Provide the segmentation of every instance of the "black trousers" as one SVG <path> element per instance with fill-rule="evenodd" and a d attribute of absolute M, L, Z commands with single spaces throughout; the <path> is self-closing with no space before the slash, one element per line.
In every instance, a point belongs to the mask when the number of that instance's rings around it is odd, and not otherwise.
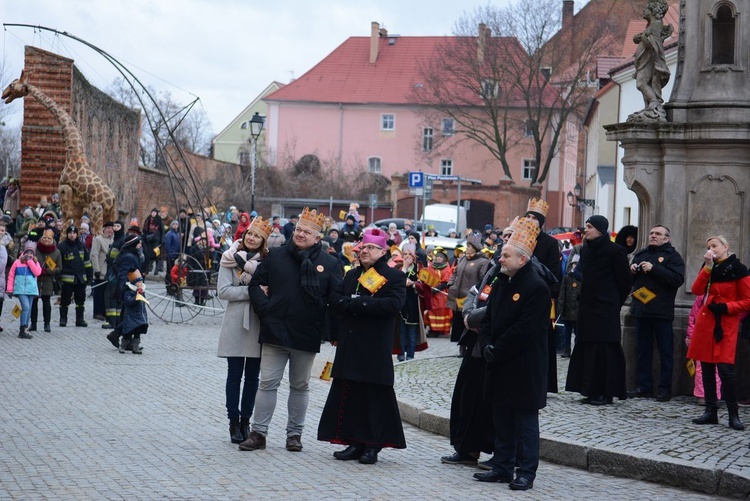
<path fill-rule="evenodd" d="M 726 408 L 737 407 L 737 391 L 734 372 L 734 365 L 721 363 L 716 364 L 701 362 L 702 370 L 702 376 L 705 394 L 706 407 L 718 407 L 715 374 L 715 367 L 718 367 L 719 376 L 722 384 L 722 396 L 728 407 Z"/>
<path fill-rule="evenodd" d="M 61 307 L 66 308 L 70 305 L 72 299 L 74 299 L 77 308 L 83 309 L 86 297 L 86 284 L 78 283 L 74 284 L 64 283 L 62 284 L 61 299 Z"/>
<path fill-rule="evenodd" d="M 31 317 L 30 316 L 31 323 L 35 325 L 37 323 L 38 315 L 38 300 L 41 299 L 42 305 L 43 319 L 44 323 L 51 323 L 51 296 L 42 296 L 34 298 L 32 302 Z"/>

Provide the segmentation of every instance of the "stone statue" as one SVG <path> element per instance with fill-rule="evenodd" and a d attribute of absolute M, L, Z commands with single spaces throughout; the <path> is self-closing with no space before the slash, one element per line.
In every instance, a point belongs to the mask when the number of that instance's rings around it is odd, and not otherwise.
<path fill-rule="evenodd" d="M 27 82 L 23 71 L 21 77 L 11 82 L 3 92 L 1 99 L 8 103 L 15 99 L 31 95 L 53 114 L 61 125 L 66 145 L 66 160 L 60 179 L 59 193 L 62 215 L 65 221 L 79 221 L 84 212 L 88 212 L 92 224 L 91 229 L 92 234 L 98 234 L 105 221 L 114 221 L 116 213 L 115 206 L 115 195 L 106 183 L 89 167 L 80 134 L 71 117 L 62 107 L 34 86 Z"/>
<path fill-rule="evenodd" d="M 642 94 L 644 99 L 645 109 L 630 115 L 626 121 L 630 123 L 647 122 L 666 122 L 666 112 L 663 107 L 662 90 L 669 80 L 671 74 L 666 62 L 663 42 L 672 35 L 674 29 L 672 25 L 664 26 L 662 21 L 668 10 L 667 0 L 649 0 L 642 16 L 648 21 L 645 31 L 635 35 L 633 39 L 638 45 L 635 55 L 635 61 L 636 71 L 634 76 L 637 88 Z"/>

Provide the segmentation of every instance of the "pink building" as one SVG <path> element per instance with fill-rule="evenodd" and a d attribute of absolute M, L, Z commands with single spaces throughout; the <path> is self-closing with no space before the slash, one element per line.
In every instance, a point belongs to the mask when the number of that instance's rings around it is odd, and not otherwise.
<path fill-rule="evenodd" d="M 504 175 L 500 162 L 484 147 L 473 141 L 465 140 L 460 132 L 454 133 L 452 118 L 435 116 L 432 123 L 425 123 L 424 110 L 415 105 L 414 92 L 424 84 L 420 81 L 419 62 L 429 61 L 441 44 L 451 43 L 454 37 L 406 37 L 390 35 L 373 22 L 371 37 L 351 37 L 304 75 L 264 99 L 268 106 L 266 129 L 267 161 L 269 165 L 288 165 L 306 154 L 316 154 L 325 166 L 348 171 L 358 170 L 382 175 L 389 179 L 394 175 L 416 170 L 443 175 L 459 175 L 465 178 L 480 180 L 484 187 L 498 186 Z M 513 181 L 520 186 L 528 186 L 534 164 L 533 142 L 524 137 L 523 119 L 525 111 L 520 107 L 510 112 L 517 117 L 519 142 L 510 151 L 509 162 Z M 432 147 L 446 135 L 450 135 L 451 149 L 438 153 Z M 516 39 L 505 39 L 505 43 L 517 44 Z M 482 103 L 477 95 L 477 107 Z M 397 206 L 398 200 L 392 200 L 393 206 Z"/>

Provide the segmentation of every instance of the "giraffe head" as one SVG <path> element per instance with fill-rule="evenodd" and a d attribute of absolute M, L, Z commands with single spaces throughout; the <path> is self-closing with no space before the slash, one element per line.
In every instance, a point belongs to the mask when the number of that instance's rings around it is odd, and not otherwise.
<path fill-rule="evenodd" d="M 7 105 L 15 99 L 25 97 L 28 93 L 27 78 L 23 70 L 20 77 L 9 84 L 3 92 L 1 97 Z"/>

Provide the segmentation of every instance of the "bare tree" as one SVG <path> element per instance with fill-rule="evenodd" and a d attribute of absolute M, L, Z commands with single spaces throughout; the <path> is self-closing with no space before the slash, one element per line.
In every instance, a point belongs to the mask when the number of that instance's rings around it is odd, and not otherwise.
<path fill-rule="evenodd" d="M 20 175 L 21 163 L 21 125 L 12 125 L 10 118 L 12 114 L 22 107 L 18 101 L 16 105 L 6 105 L 0 102 L 0 175 L 15 177 Z M 9 76 L 9 67 L 4 58 L 0 63 L 0 85 L 6 86 L 14 77 Z"/>
<path fill-rule="evenodd" d="M 487 5 L 462 18 L 455 24 L 454 37 L 447 38 L 431 60 L 420 64 L 420 79 L 412 93 L 413 100 L 424 106 L 424 123 L 435 124 L 435 116 L 447 116 L 455 121 L 455 137 L 443 135 L 437 137 L 432 147 L 437 151 L 454 147 L 462 141 L 473 141 L 485 147 L 500 163 L 506 179 L 512 179 L 508 153 L 519 144 L 533 149 L 537 168 L 533 171 L 531 185 L 540 184 L 546 179 L 553 159 L 559 150 L 561 135 L 569 120 L 581 114 L 592 94 L 592 83 L 589 78 L 607 34 L 606 24 L 575 32 L 562 30 L 560 0 L 526 0 L 503 8 Z"/>
<path fill-rule="evenodd" d="M 199 107 L 195 107 L 196 101 L 186 106 L 177 103 L 168 91 L 158 92 L 150 86 L 147 90 L 157 103 L 144 96 L 143 101 L 145 108 L 138 99 L 133 89 L 123 80 L 118 78 L 113 83 L 107 92 L 111 96 L 129 107 L 140 109 L 142 114 L 141 159 L 142 165 L 155 168 L 165 168 L 164 149 L 174 143 L 168 132 L 168 128 L 174 131 L 175 140 L 181 148 L 191 152 L 207 155 L 209 151 L 211 138 L 213 134 L 205 111 Z"/>

